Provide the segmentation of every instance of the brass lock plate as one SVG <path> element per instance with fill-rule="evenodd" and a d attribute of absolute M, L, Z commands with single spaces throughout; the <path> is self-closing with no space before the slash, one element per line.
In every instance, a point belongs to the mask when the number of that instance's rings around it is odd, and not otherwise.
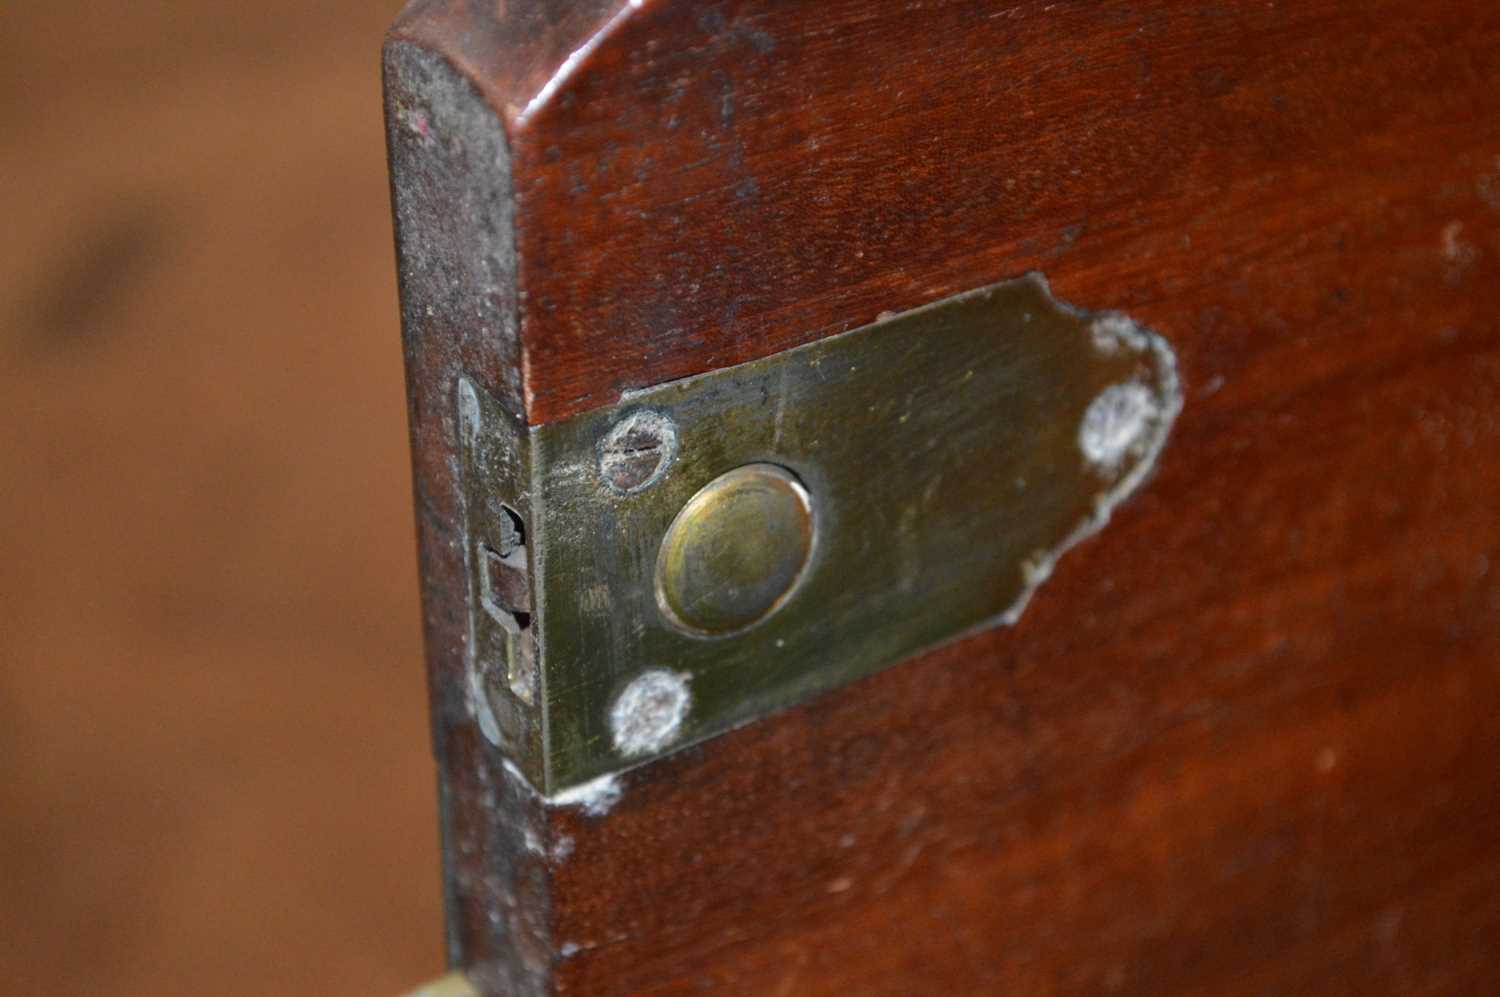
<path fill-rule="evenodd" d="M 970 633 L 1014 622 L 1065 550 L 1104 526 L 1112 509 L 1146 479 L 1182 404 L 1174 356 L 1165 340 L 1117 313 L 1087 313 L 1055 301 L 1041 276 L 1032 275 L 960 295 L 765 359 L 636 392 L 611 407 L 543 427 L 519 427 L 467 380 L 458 399 L 470 577 L 470 690 L 478 723 L 542 792 L 552 794 L 710 737 Z"/>

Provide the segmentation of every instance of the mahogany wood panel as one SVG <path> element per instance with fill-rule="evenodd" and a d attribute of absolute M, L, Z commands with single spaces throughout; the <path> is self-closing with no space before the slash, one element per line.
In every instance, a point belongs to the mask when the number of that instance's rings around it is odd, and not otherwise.
<path fill-rule="evenodd" d="M 1038 268 L 1067 301 L 1127 311 L 1174 342 L 1189 396 L 1155 480 L 1096 538 L 1069 555 L 1014 629 L 984 634 L 628 775 L 622 801 L 602 819 L 539 804 L 509 782 L 455 700 L 463 587 L 452 543 L 451 425 L 419 399 L 446 398 L 459 358 L 430 345 L 461 330 L 408 315 L 437 744 L 446 775 L 452 953 L 494 992 L 616 994 L 1480 993 L 1500 987 L 1500 718 L 1500 130 L 1500 10 L 1474 2 L 1297 4 L 760 2 L 648 3 L 600 10 L 592 33 L 573 20 L 545 35 L 551 53 L 580 53 L 545 72 L 510 54 L 518 34 L 488 6 L 413 5 L 392 37 L 442 53 L 488 100 L 504 138 L 513 257 L 513 353 L 466 346 L 493 385 L 513 385 L 518 417 L 546 423 L 611 402 L 623 390 L 763 356 L 962 290 Z"/>

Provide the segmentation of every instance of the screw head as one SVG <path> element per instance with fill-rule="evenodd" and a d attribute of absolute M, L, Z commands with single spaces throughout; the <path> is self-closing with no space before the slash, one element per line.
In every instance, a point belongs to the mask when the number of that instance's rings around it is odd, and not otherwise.
<path fill-rule="evenodd" d="M 687 676 L 662 669 L 655 669 L 643 673 L 631 681 L 617 698 L 611 708 L 609 718 L 613 742 L 617 751 L 628 758 L 658 752 L 676 741 L 691 706 L 691 698 Z"/>
<path fill-rule="evenodd" d="M 789 471 L 771 464 L 750 464 L 723 474 L 696 493 L 675 517 L 663 540 L 657 559 L 656 586 L 658 604 L 666 618 L 680 629 L 700 635 L 721 636 L 743 630 L 772 614 L 786 602 L 804 573 L 814 546 L 814 521 L 809 493 Z"/>
<path fill-rule="evenodd" d="M 1107 387 L 1088 406 L 1079 429 L 1079 446 L 1084 456 L 1096 470 L 1114 472 L 1131 457 L 1139 457 L 1149 439 L 1149 430 L 1161 418 L 1160 405 L 1147 385 L 1132 381 Z"/>
<path fill-rule="evenodd" d="M 638 410 L 624 417 L 611 428 L 600 444 L 599 459 L 600 474 L 607 484 L 618 493 L 630 494 L 641 491 L 658 481 L 665 473 L 677 453 L 678 435 L 674 422 L 664 414 L 648 410 Z"/>

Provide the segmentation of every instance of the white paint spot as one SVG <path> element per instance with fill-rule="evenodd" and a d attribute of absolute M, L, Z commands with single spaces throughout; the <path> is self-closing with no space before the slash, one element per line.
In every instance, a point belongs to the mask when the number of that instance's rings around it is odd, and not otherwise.
<path fill-rule="evenodd" d="M 460 421 L 460 432 L 471 445 L 480 430 L 481 415 L 480 404 L 474 387 L 467 379 L 461 378 L 458 383 L 458 393 Z"/>
<path fill-rule="evenodd" d="M 477 722 L 483 736 L 492 746 L 500 747 L 503 742 L 499 726 L 490 707 L 478 676 L 471 672 L 469 686 L 468 705 Z"/>
<path fill-rule="evenodd" d="M 529 827 L 524 830 L 524 839 L 527 850 L 534 854 L 543 855 L 546 851 L 540 839 L 532 829 Z"/>
<path fill-rule="evenodd" d="M 1460 283 L 1468 270 L 1473 266 L 1479 254 L 1475 246 L 1463 237 L 1463 223 L 1454 221 L 1445 226 L 1441 234 L 1442 253 L 1448 264 L 1447 279 L 1452 284 Z"/>
<path fill-rule="evenodd" d="M 1108 387 L 1088 406 L 1081 423 L 1079 433 L 1079 445 L 1087 461 L 1107 471 L 1114 471 L 1130 456 L 1138 456 L 1152 424 L 1160 417 L 1160 408 L 1151 391 L 1143 384 L 1132 382 Z"/>
<path fill-rule="evenodd" d="M 617 698 L 610 712 L 610 723 L 615 748 L 627 758 L 655 753 L 670 745 L 678 736 L 692 702 L 686 675 L 660 669 L 645 672 L 635 678 Z"/>
<path fill-rule="evenodd" d="M 555 806 L 577 806 L 588 816 L 598 817 L 606 815 L 621 798 L 623 790 L 617 778 L 613 775 L 606 775 L 570 788 L 551 796 L 547 802 Z"/>
<path fill-rule="evenodd" d="M 518 784 L 550 807 L 579 807 L 586 815 L 595 817 L 604 816 L 616 805 L 623 795 L 623 787 L 615 775 L 608 774 L 559 792 L 549 797 L 539 792 L 520 768 L 508 758 L 501 758 L 502 769 Z M 565 836 L 555 846 L 554 854 L 560 861 L 572 853 L 574 846 L 572 839 Z M 532 844 L 528 838 L 527 845 Z"/>
<path fill-rule="evenodd" d="M 575 846 L 575 841 L 571 836 L 561 835 L 554 844 L 550 853 L 551 859 L 556 863 L 561 863 L 567 860 L 573 853 Z"/>
<path fill-rule="evenodd" d="M 1028 588 L 1035 589 L 1045 582 L 1051 575 L 1055 565 L 1056 557 L 1051 551 L 1038 551 L 1020 565 L 1023 579 Z"/>
<path fill-rule="evenodd" d="M 1132 320 L 1122 314 L 1108 313 L 1095 318 L 1090 329 L 1094 347 L 1101 355 L 1112 356 L 1125 351 L 1140 353 L 1146 351 L 1149 345 L 1149 340 L 1146 332 Z"/>

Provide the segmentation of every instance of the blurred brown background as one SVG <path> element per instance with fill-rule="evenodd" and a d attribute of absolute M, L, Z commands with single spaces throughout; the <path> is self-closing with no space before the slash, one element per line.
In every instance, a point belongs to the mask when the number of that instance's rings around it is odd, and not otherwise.
<path fill-rule="evenodd" d="M 9 4 L 0 23 L 0 613 L 0 990 L 11 994 L 392 994 L 440 973 L 442 954 L 433 770 L 428 747 L 392 251 L 380 112 L 378 45 L 398 3 Z"/>

